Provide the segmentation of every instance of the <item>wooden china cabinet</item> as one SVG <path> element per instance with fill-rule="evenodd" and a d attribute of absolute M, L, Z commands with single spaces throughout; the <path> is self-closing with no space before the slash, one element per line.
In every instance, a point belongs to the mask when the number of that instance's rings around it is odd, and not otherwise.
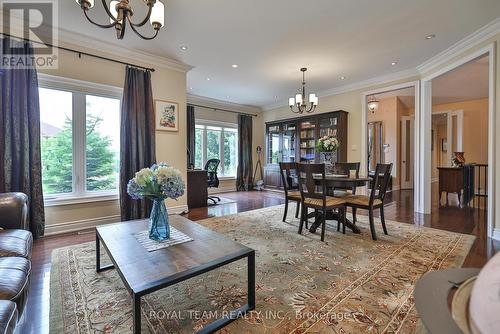
<path fill-rule="evenodd" d="M 327 135 L 331 135 L 336 136 L 340 144 L 336 154 L 333 155 L 332 162 L 343 162 L 347 161 L 347 142 L 348 112 L 340 110 L 335 112 L 324 113 L 302 117 L 270 122 L 266 123 L 266 165 L 264 169 L 264 180 L 266 188 L 274 188 L 278 189 L 282 187 L 279 166 L 279 162 L 322 163 L 322 158 L 315 148 L 318 138 Z"/>

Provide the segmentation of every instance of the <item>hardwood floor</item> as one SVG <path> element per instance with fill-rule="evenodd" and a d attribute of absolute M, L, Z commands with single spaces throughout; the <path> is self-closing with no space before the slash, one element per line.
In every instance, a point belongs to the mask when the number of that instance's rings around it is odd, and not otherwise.
<path fill-rule="evenodd" d="M 475 242 L 464 263 L 463 267 L 481 267 L 496 251 L 500 250 L 500 243 L 492 241 L 486 237 L 486 214 L 483 210 L 433 207 L 432 215 L 422 215 L 413 213 L 413 192 L 408 190 L 390 192 L 386 200 L 385 215 L 387 219 L 462 233 L 472 234 L 477 237 Z M 48 237 L 34 241 L 32 277 L 29 296 L 24 314 L 21 320 L 18 333 L 48 333 L 49 329 L 50 280 L 51 254 L 53 249 L 96 240 L 92 229 L 87 231 Z M 277 192 L 265 191 L 259 192 L 225 193 L 221 195 L 236 202 L 192 210 L 185 216 L 192 220 L 200 220 L 212 216 L 222 216 L 272 206 L 284 204 L 283 195 Z M 360 209 L 358 214 L 367 214 Z"/>

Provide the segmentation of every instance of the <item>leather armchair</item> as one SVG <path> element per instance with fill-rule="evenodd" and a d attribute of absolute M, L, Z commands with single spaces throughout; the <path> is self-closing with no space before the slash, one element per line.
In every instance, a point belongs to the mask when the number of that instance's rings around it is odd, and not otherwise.
<path fill-rule="evenodd" d="M 28 198 L 26 194 L 18 192 L 12 192 L 10 193 L 0 193 L 0 228 L 7 229 L 16 229 L 29 230 L 27 219 L 28 209 Z"/>

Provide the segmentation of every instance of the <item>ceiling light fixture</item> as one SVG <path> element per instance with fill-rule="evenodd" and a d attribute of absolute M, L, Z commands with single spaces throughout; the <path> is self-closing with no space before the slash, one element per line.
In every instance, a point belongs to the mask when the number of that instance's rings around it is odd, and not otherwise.
<path fill-rule="evenodd" d="M 429 34 L 431 35 L 427 35 L 425 38 L 428 40 L 435 38 L 437 36 L 434 34 Z"/>
<path fill-rule="evenodd" d="M 307 70 L 307 68 L 301 68 L 300 71 L 302 72 L 303 76 L 301 93 L 296 94 L 294 99 L 294 97 L 289 98 L 289 105 L 292 112 L 301 114 L 304 112 L 310 113 L 314 112 L 319 101 L 315 93 L 310 93 L 308 99 L 308 103 L 306 101 L 305 83 L 305 73 Z M 294 105 L 298 109 L 294 110 Z M 309 102 L 310 106 L 308 107 Z"/>
<path fill-rule="evenodd" d="M 367 105 L 369 110 L 373 113 L 377 110 L 379 106 L 379 102 L 375 95 L 371 95 L 367 97 Z"/>
<path fill-rule="evenodd" d="M 344 80 L 347 78 L 344 76 L 340 76 L 340 80 Z"/>
<path fill-rule="evenodd" d="M 206 80 L 209 81 L 212 79 L 208 77 L 207 76 Z"/>
<path fill-rule="evenodd" d="M 393 66 L 394 66 L 398 64 L 398 62 L 395 62 L 395 61 L 390 64 Z"/>
<path fill-rule="evenodd" d="M 185 51 L 189 48 L 188 47 L 183 45 L 184 46 L 180 46 L 180 49 L 184 51 Z"/>
<path fill-rule="evenodd" d="M 237 64 L 233 64 L 232 66 L 231 64 L 232 68 L 238 68 L 238 65 Z"/>
<path fill-rule="evenodd" d="M 136 23 L 132 22 L 133 10 L 129 4 L 129 0 L 112 0 L 108 5 L 106 0 L 102 0 L 102 4 L 109 19 L 110 24 L 98 24 L 89 17 L 88 12 L 94 5 L 94 0 L 75 0 L 81 7 L 86 18 L 93 24 L 102 28 L 115 28 L 118 39 L 123 39 L 126 28 L 128 22 L 131 28 L 137 35 L 143 39 L 150 40 L 155 38 L 158 34 L 160 28 L 164 26 L 165 15 L 164 12 L 164 4 L 159 0 L 144 0 L 148 8 L 146 17 L 141 21 Z M 149 37 L 143 35 L 135 28 L 144 26 L 148 21 L 149 20 L 155 32 L 153 36 Z"/>

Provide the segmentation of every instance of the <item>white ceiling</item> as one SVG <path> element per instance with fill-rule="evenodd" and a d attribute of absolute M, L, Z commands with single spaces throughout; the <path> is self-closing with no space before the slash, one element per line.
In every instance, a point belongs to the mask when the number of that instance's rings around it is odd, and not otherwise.
<path fill-rule="evenodd" d="M 434 105 L 439 104 L 450 103 L 477 99 L 488 98 L 489 92 L 489 81 L 488 74 L 489 63 L 487 55 L 476 59 L 438 77 L 432 81 L 432 100 Z M 415 92 L 413 87 L 406 88 L 375 94 L 378 99 L 398 97 L 403 104 L 408 108 L 413 108 L 415 100 Z"/>
<path fill-rule="evenodd" d="M 299 67 L 309 67 L 306 78 L 312 91 L 319 92 L 379 76 L 413 68 L 500 16 L 500 0 L 422 0 L 416 1 L 394 0 L 316 0 L 312 1 L 282 0 L 166 0 L 166 26 L 155 41 L 143 41 L 128 30 L 123 41 L 116 40 L 114 31 L 100 29 L 87 22 L 74 0 L 59 1 L 59 24 L 63 29 L 87 35 L 103 41 L 147 52 L 154 55 L 169 57 L 195 67 L 188 74 L 188 90 L 192 94 L 249 105 L 264 106 L 286 101 L 299 88 L 301 77 Z M 89 15 L 101 22 L 107 22 L 100 1 L 96 0 L 96 5 Z M 137 22 L 142 16 L 144 4 L 143 0 L 131 0 Z M 435 33 L 436 38 L 427 41 L 424 36 Z M 180 45 L 187 45 L 188 51 L 181 51 Z M 231 64 L 239 64 L 237 69 L 232 69 Z M 397 66 L 391 66 L 392 61 L 397 61 Z M 340 80 L 339 76 L 346 76 L 346 80 Z"/>
<path fill-rule="evenodd" d="M 486 56 L 463 65 L 433 80 L 432 81 L 433 104 L 439 104 L 484 98 L 487 98 L 489 93 L 489 75 L 488 71 L 489 65 L 488 58 Z"/>

